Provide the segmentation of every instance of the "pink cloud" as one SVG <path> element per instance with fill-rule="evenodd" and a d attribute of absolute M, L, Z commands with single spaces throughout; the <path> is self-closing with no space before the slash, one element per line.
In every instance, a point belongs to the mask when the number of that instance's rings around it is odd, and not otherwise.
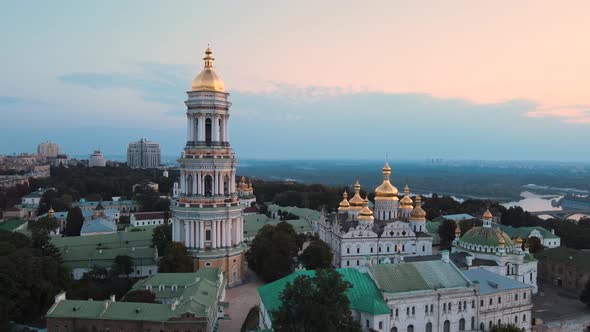
<path fill-rule="evenodd" d="M 560 118 L 563 122 L 567 123 L 576 124 L 585 124 L 590 123 L 590 106 L 586 105 L 576 105 L 572 106 L 563 106 L 543 107 L 526 113 L 526 116 L 532 118 Z"/>

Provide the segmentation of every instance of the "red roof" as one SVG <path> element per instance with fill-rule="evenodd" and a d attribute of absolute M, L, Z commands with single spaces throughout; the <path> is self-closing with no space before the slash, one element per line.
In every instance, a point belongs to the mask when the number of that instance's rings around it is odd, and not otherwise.
<path fill-rule="evenodd" d="M 257 207 L 248 207 L 243 210 L 244 213 L 249 213 L 258 212 L 258 211 Z"/>

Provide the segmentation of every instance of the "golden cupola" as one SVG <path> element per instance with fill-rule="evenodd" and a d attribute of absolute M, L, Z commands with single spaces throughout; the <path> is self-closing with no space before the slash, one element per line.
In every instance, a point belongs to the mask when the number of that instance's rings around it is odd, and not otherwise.
<path fill-rule="evenodd" d="M 387 161 L 383 168 L 383 181 L 381 185 L 375 189 L 375 200 L 384 201 L 382 200 L 394 201 L 398 200 L 398 189 L 392 185 L 390 181 L 391 169 Z"/>
<path fill-rule="evenodd" d="M 359 181 L 357 180 L 354 186 L 355 192 L 354 196 L 349 200 L 350 208 L 352 210 L 361 210 L 363 205 L 364 200 L 363 199 L 360 195 L 360 191 L 361 187 Z"/>
<path fill-rule="evenodd" d="M 53 208 L 52 209 L 52 205 L 48 211 L 48 217 L 51 218 L 55 218 L 55 212 Z"/>
<path fill-rule="evenodd" d="M 401 205 L 399 206 L 403 209 L 412 209 L 413 207 L 413 202 L 409 194 L 409 188 L 407 184 L 406 184 L 404 188 L 404 196 L 400 201 Z"/>
<path fill-rule="evenodd" d="M 338 212 L 344 212 L 348 210 L 350 208 L 350 204 L 347 198 L 348 198 L 348 194 L 345 190 L 343 194 L 343 199 L 339 204 Z"/>
<path fill-rule="evenodd" d="M 362 208 L 359 213 L 358 220 L 361 221 L 368 221 L 372 222 L 374 219 L 373 213 L 371 209 L 369 207 L 369 201 L 367 197 L 365 197 L 362 204 Z"/>
<path fill-rule="evenodd" d="M 483 219 L 492 219 L 493 217 L 493 216 L 489 209 L 488 209 L 484 212 L 483 217 Z"/>
<path fill-rule="evenodd" d="M 416 195 L 416 202 L 415 207 L 410 213 L 410 220 L 417 221 L 425 221 L 426 219 L 426 212 L 422 209 L 421 204 L 421 199 L 420 195 Z"/>
<path fill-rule="evenodd" d="M 211 48 L 210 50 L 209 46 L 205 52 L 204 63 L 204 67 L 202 71 L 193 79 L 191 87 L 191 91 L 200 91 L 221 92 L 225 92 L 225 88 L 224 83 L 214 70 L 213 67 L 214 57 L 213 59 Z"/>

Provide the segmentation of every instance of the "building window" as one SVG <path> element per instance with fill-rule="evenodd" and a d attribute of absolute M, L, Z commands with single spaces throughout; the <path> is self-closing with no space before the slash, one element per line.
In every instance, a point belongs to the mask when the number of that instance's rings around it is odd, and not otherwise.
<path fill-rule="evenodd" d="M 370 252 L 373 253 L 374 252 L 373 247 L 370 247 Z"/>
<path fill-rule="evenodd" d="M 462 304 L 459 300 L 458 306 L 458 310 L 461 311 L 462 309 Z"/>
<path fill-rule="evenodd" d="M 449 320 L 445 320 L 444 324 L 444 328 L 443 331 L 446 332 L 450 332 L 450 322 Z"/>
<path fill-rule="evenodd" d="M 475 308 L 475 300 L 472 300 L 471 307 L 474 308 Z"/>
<path fill-rule="evenodd" d="M 518 323 L 518 317 L 516 314 L 514 318 L 514 323 Z"/>
<path fill-rule="evenodd" d="M 346 261 L 346 266 L 350 266 L 350 261 Z"/>
<path fill-rule="evenodd" d="M 391 332 L 398 332 L 398 331 L 397 327 L 392 327 L 391 330 Z"/>
<path fill-rule="evenodd" d="M 425 305 L 425 313 L 428 314 L 428 305 Z"/>
<path fill-rule="evenodd" d="M 407 316 L 411 315 L 410 314 L 410 309 L 408 306 L 406 312 L 407 310 Z"/>
<path fill-rule="evenodd" d="M 484 302 L 483 298 L 480 302 L 480 307 L 483 307 L 484 306 Z"/>
<path fill-rule="evenodd" d="M 383 329 L 383 322 L 381 321 L 379 321 L 378 326 L 380 330 Z"/>
<path fill-rule="evenodd" d="M 464 331 L 465 329 L 465 319 L 461 318 L 459 322 L 459 329 L 460 331 Z"/>
<path fill-rule="evenodd" d="M 408 325 L 407 330 L 407 332 L 414 332 L 414 326 L 412 325 Z"/>
<path fill-rule="evenodd" d="M 206 230 L 206 240 L 209 241 L 211 240 L 211 230 Z"/>
<path fill-rule="evenodd" d="M 425 332 L 432 332 L 432 323 L 428 322 L 426 325 Z"/>
<path fill-rule="evenodd" d="M 523 318 L 522 321 L 525 322 L 526 322 L 526 314 L 523 314 Z"/>
<path fill-rule="evenodd" d="M 464 301 L 463 302 L 463 309 L 465 310 L 467 308 L 466 303 L 468 302 Z"/>
<path fill-rule="evenodd" d="M 517 300 L 518 302 L 518 294 L 515 294 L 514 298 L 516 302 Z"/>
<path fill-rule="evenodd" d="M 500 297 L 498 297 L 498 304 L 502 304 L 501 303 L 502 298 Z"/>
<path fill-rule="evenodd" d="M 493 300 L 491 297 L 489 300 L 489 305 L 492 305 L 493 304 Z"/>
<path fill-rule="evenodd" d="M 415 314 L 415 308 L 413 305 L 411 312 L 412 310 L 412 316 L 416 315 Z"/>
<path fill-rule="evenodd" d="M 360 249 L 361 248 L 357 247 L 357 253 L 360 253 Z"/>
<path fill-rule="evenodd" d="M 378 247 L 378 252 L 381 252 L 382 251 L 382 247 Z"/>
<path fill-rule="evenodd" d="M 527 297 L 527 293 L 525 293 L 527 292 L 523 293 L 523 299 L 526 299 Z"/>
<path fill-rule="evenodd" d="M 475 318 L 473 315 L 471 318 L 471 330 L 475 330 Z"/>
<path fill-rule="evenodd" d="M 445 302 L 443 305 L 443 312 L 446 312 L 447 310 L 447 305 Z"/>
<path fill-rule="evenodd" d="M 396 318 L 399 317 L 399 310 L 397 307 L 395 310 L 395 316 Z"/>
<path fill-rule="evenodd" d="M 448 306 L 448 310 L 451 311 L 451 304 L 449 301 Z"/>
<path fill-rule="evenodd" d="M 356 265 L 359 266 L 360 264 L 359 260 L 356 260 Z"/>
<path fill-rule="evenodd" d="M 366 327 L 369 328 L 370 326 L 370 322 L 367 318 L 366 323 Z"/>
<path fill-rule="evenodd" d="M 350 254 L 350 248 L 347 248 L 346 250 L 347 254 Z"/>

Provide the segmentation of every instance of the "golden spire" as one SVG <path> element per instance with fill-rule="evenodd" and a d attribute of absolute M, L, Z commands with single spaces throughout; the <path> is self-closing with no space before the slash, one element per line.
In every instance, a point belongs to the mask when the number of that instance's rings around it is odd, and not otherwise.
<path fill-rule="evenodd" d="M 359 213 L 358 220 L 361 221 L 373 221 L 374 219 L 373 213 L 371 209 L 369 207 L 369 202 L 368 197 L 364 197 L 362 205 L 362 208 Z"/>
<path fill-rule="evenodd" d="M 406 184 L 404 188 L 404 196 L 400 201 L 402 210 L 403 209 L 412 209 L 412 206 L 413 202 L 409 195 L 409 188 L 407 184 Z"/>
<path fill-rule="evenodd" d="M 387 161 L 382 169 L 383 173 L 383 181 L 381 185 L 375 189 L 375 200 L 384 201 L 394 201 L 398 200 L 398 192 L 397 188 L 390 183 L 390 179 L 391 169 Z"/>
<path fill-rule="evenodd" d="M 461 230 L 459 226 L 460 225 L 457 225 L 455 231 L 455 235 L 458 236 L 461 234 Z"/>
<path fill-rule="evenodd" d="M 214 58 L 212 54 L 212 50 L 208 47 L 205 52 L 204 63 L 204 67 L 202 71 L 194 78 L 192 82 L 191 91 L 203 91 L 220 92 L 224 92 L 225 90 L 224 84 L 220 77 L 216 73 L 213 68 Z"/>
<path fill-rule="evenodd" d="M 361 187 L 359 182 L 358 178 L 354 186 L 355 192 L 354 196 L 349 201 L 351 209 L 356 210 L 361 210 L 363 204 L 363 200 L 361 196 L 360 195 L 360 191 Z"/>
<path fill-rule="evenodd" d="M 50 208 L 48 211 L 48 217 L 50 218 L 54 218 L 55 216 L 55 212 L 53 208 L 52 207 L 51 205 Z"/>
<path fill-rule="evenodd" d="M 484 212 L 483 217 L 483 219 L 487 219 L 491 220 L 493 217 L 492 213 L 490 212 L 489 208 Z"/>
<path fill-rule="evenodd" d="M 410 213 L 410 220 L 417 221 L 425 221 L 426 219 L 426 212 L 422 209 L 421 204 L 421 199 L 420 195 L 416 195 L 416 202 L 415 207 Z"/>
<path fill-rule="evenodd" d="M 343 212 L 348 210 L 350 206 L 350 204 L 347 198 L 348 198 L 348 195 L 346 191 L 344 191 L 343 196 L 343 200 L 340 202 L 338 210 L 339 212 Z"/>

